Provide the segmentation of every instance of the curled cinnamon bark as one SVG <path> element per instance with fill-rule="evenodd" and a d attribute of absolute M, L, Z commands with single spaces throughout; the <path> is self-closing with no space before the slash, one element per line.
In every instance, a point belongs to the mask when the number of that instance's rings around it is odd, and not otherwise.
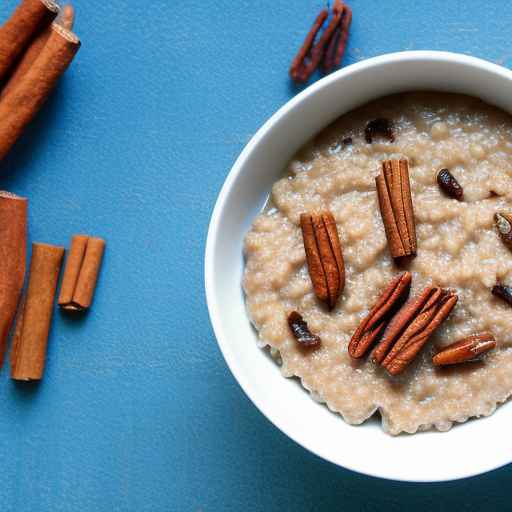
<path fill-rule="evenodd" d="M 23 286 L 26 266 L 27 209 L 28 205 L 27 199 L 5 192 L 0 192 L 0 369 L 3 363 L 8 335 L 12 325 Z"/>
<path fill-rule="evenodd" d="M 49 24 L 41 30 L 24 53 L 10 76 L 8 81 L 0 93 L 0 98 L 7 95 L 18 84 L 21 79 L 28 71 L 42 51 L 52 33 L 52 28 Z M 72 30 L 74 22 L 74 8 L 68 4 L 62 8 L 54 22 L 67 30 Z"/>
<path fill-rule="evenodd" d="M 386 326 L 391 317 L 403 303 L 406 299 L 409 293 L 412 279 L 410 272 L 404 272 L 393 279 L 384 290 L 366 317 L 361 323 L 355 332 L 349 344 L 348 349 L 350 356 L 354 358 L 362 358 L 368 350 L 382 332 Z"/>
<path fill-rule="evenodd" d="M 84 235 L 77 235 L 73 237 L 71 247 L 67 261 L 58 302 L 61 309 L 76 311 L 81 311 L 89 308 L 92 302 L 98 276 L 102 260 L 105 244 L 104 240 Z"/>
<path fill-rule="evenodd" d="M 58 12 L 58 5 L 54 2 L 50 0 L 23 0 L 6 23 L 0 29 L 0 81 L 3 81 L 17 59 L 28 46 L 41 29 L 49 25 Z"/>
<path fill-rule="evenodd" d="M 58 24 L 54 23 L 51 27 L 51 33 L 43 49 L 28 70 L 6 95 L 0 98 L 0 144 L 0 160 L 4 158 L 7 153 L 25 128 L 42 106 L 59 78 L 69 65 L 80 46 L 80 41 L 75 35 Z"/>
<path fill-rule="evenodd" d="M 46 244 L 34 243 L 32 247 L 32 254 L 28 287 L 24 301 L 17 320 L 11 355 L 11 379 L 25 381 L 41 379 L 44 371 L 48 338 L 52 317 L 54 301 L 58 278 L 65 248 Z"/>

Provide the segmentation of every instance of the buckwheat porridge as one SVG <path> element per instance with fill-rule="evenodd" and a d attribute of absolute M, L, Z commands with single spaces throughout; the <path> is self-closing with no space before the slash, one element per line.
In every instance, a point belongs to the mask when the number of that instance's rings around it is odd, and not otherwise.
<path fill-rule="evenodd" d="M 391 434 L 436 428 L 443 431 L 471 417 L 488 416 L 512 394 L 512 306 L 490 293 L 496 283 L 512 284 L 512 250 L 503 243 L 493 222 L 496 212 L 512 212 L 512 117 L 471 97 L 439 93 L 409 93 L 383 98 L 347 114 L 328 127 L 293 158 L 284 177 L 274 184 L 268 206 L 255 220 L 245 240 L 246 265 L 243 282 L 248 310 L 262 346 L 269 346 L 286 377 L 298 376 L 306 389 L 351 424 L 360 424 L 379 410 L 383 428 Z M 452 290 L 458 297 L 457 305 L 403 372 L 393 376 L 371 358 L 371 350 L 358 360 L 347 353 L 350 340 L 391 280 L 405 271 L 412 273 L 411 299 L 430 285 Z M 379 174 L 383 160 L 407 159 L 417 239 L 417 255 L 400 261 L 392 258 L 376 190 L 375 177 Z M 300 214 L 330 211 L 334 218 L 344 258 L 345 285 L 331 310 L 317 298 L 308 268 Z M 440 367 L 434 365 L 431 356 L 459 339 L 483 332 L 492 333 L 498 345 L 479 361 Z M 286 318 L 296 310 L 322 342 L 315 349 L 303 348 L 293 335 Z M 441 190 L 436 180 L 439 170 L 447 168 L 456 178 L 464 190 L 463 200 L 453 199 Z M 374 119 L 389 119 L 395 140 L 378 135 L 369 144 L 365 139 L 365 127 Z"/>

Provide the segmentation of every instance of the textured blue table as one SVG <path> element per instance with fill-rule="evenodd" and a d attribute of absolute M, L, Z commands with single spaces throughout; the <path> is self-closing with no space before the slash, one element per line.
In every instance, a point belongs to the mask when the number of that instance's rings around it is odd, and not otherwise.
<path fill-rule="evenodd" d="M 289 62 L 323 1 L 290 0 L 192 2 L 187 0 L 140 2 L 124 0 L 76 0 L 77 16 L 76 30 L 84 42 L 77 59 L 43 111 L 1 166 L 1 187 L 30 197 L 30 239 L 67 245 L 71 233 L 84 232 L 103 236 L 109 241 L 93 311 L 81 321 L 72 321 L 56 312 L 50 343 L 46 376 L 40 386 L 14 386 L 5 367 L 0 375 L 0 456 L 3 478 L 0 487 L 0 511 L 195 511 L 428 510 L 510 510 L 508 487 L 512 469 L 505 468 L 475 479 L 436 485 L 400 484 L 361 476 L 323 462 L 286 438 L 253 407 L 230 375 L 217 348 L 208 319 L 203 290 L 203 253 L 208 220 L 217 194 L 232 163 L 252 134 L 274 111 L 298 91 L 286 79 Z M 354 20 L 345 64 L 387 52 L 408 49 L 442 49 L 467 53 L 511 65 L 510 9 L 504 1 L 487 2 L 485 12 L 480 1 L 352 0 Z M 2 20 L 15 4 L 14 0 L 0 1 Z"/>

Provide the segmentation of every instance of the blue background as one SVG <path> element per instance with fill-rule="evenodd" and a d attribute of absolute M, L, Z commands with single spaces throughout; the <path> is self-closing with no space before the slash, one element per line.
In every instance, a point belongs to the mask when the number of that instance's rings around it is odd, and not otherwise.
<path fill-rule="evenodd" d="M 203 288 L 203 255 L 208 221 L 219 189 L 239 152 L 262 123 L 298 90 L 287 81 L 288 65 L 323 2 L 307 0 L 217 0 L 213 2 L 172 1 L 76 0 L 76 30 L 84 44 L 52 98 L 1 165 L 1 187 L 30 197 L 30 240 L 68 245 L 72 233 L 84 232 L 105 237 L 108 245 L 94 307 L 83 320 L 71 320 L 56 312 L 51 336 L 45 379 L 38 387 L 12 384 L 6 364 L 0 375 L 0 458 L 3 476 L 0 488 L 0 511 L 302 511 L 321 510 L 396 511 L 411 507 L 418 511 L 510 509 L 510 467 L 474 479 L 441 484 L 401 484 L 362 476 L 326 463 L 302 449 L 276 430 L 251 404 L 231 376 L 216 345 L 207 314 Z M 409 49 L 441 49 L 476 55 L 507 66 L 512 60 L 510 37 L 511 9 L 506 1 L 351 0 L 354 16 L 345 65 L 387 52 Z M 0 15 L 3 20 L 16 4 L 15 0 L 0 0 Z"/>

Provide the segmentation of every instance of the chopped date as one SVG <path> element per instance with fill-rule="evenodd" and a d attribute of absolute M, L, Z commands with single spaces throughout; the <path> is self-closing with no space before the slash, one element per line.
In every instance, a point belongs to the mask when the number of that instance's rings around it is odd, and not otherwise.
<path fill-rule="evenodd" d="M 298 342 L 302 345 L 308 347 L 314 347 L 318 346 L 321 342 L 320 337 L 312 333 L 309 329 L 307 323 L 299 313 L 293 310 L 288 316 L 288 324 L 292 333 Z"/>
<path fill-rule="evenodd" d="M 438 184 L 443 191 L 448 195 L 458 200 L 463 200 L 463 189 L 454 176 L 452 175 L 448 169 L 441 169 L 437 175 L 437 180 Z"/>
<path fill-rule="evenodd" d="M 391 123 L 388 119 L 384 118 L 377 118 L 367 123 L 365 130 L 365 139 L 368 144 L 372 143 L 374 137 L 379 136 L 379 135 L 386 138 L 391 142 L 394 142 L 395 138 Z"/>
<path fill-rule="evenodd" d="M 491 290 L 492 294 L 502 299 L 512 306 L 512 287 L 500 284 L 496 284 Z"/>

